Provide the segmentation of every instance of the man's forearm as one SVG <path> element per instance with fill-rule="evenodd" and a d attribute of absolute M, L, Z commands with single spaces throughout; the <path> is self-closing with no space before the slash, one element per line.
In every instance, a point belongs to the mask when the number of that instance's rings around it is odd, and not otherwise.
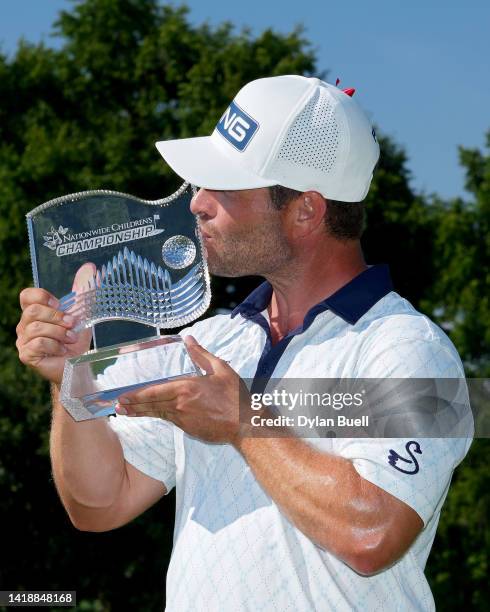
<path fill-rule="evenodd" d="M 317 544 L 331 552 L 362 574 L 376 571 L 375 564 L 385 565 L 393 561 L 399 552 L 391 550 L 390 543 L 386 541 L 390 520 L 396 520 L 396 515 L 391 518 L 386 506 L 386 498 L 378 494 L 378 489 L 360 477 L 349 460 L 320 452 L 301 439 L 289 437 L 263 438 L 244 437 L 236 446 L 250 466 L 259 482 L 290 520 L 308 537 Z"/>
<path fill-rule="evenodd" d="M 65 507 L 71 516 L 78 506 L 89 508 L 105 508 L 110 506 L 118 496 L 125 474 L 125 465 L 121 446 L 117 436 L 105 418 L 76 423 L 59 402 L 58 388 L 52 384 L 53 414 L 50 441 L 50 450 L 53 473 L 56 486 Z"/>

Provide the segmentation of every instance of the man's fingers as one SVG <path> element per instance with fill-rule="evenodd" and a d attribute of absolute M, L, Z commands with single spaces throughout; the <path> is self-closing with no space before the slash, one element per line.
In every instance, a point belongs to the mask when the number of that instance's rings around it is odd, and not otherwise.
<path fill-rule="evenodd" d="M 22 332 L 22 343 L 25 344 L 36 338 L 50 338 L 63 344 L 65 343 L 72 344 L 77 342 L 79 338 L 78 334 L 67 328 L 61 325 L 57 325 L 49 323 L 45 323 L 40 321 L 33 321 L 25 326 Z"/>
<path fill-rule="evenodd" d="M 167 418 L 168 411 L 160 404 L 134 404 L 128 405 L 116 404 L 116 413 L 125 416 L 145 416 L 157 418 Z"/>
<path fill-rule="evenodd" d="M 56 324 L 68 329 L 72 327 L 75 323 L 75 318 L 72 316 L 44 305 L 37 303 L 35 304 L 29 304 L 24 310 L 20 321 L 19 322 L 17 332 L 24 332 L 25 328 L 30 324 L 36 322 Z"/>
<path fill-rule="evenodd" d="M 19 296 L 21 308 L 24 311 L 29 305 L 36 304 L 41 304 L 53 308 L 57 308 L 59 305 L 59 300 L 46 290 L 39 288 L 27 288 L 22 290 Z"/>
<path fill-rule="evenodd" d="M 85 262 L 77 271 L 74 278 L 72 286 L 72 290 L 78 293 L 82 293 L 88 290 L 91 285 L 92 284 L 97 273 L 97 270 L 95 264 L 91 262 Z"/>
<path fill-rule="evenodd" d="M 160 402 L 162 403 L 146 404 L 135 404 L 128 405 L 116 404 L 115 410 L 118 415 L 133 417 L 144 417 L 157 418 L 172 422 L 179 427 L 182 427 L 181 415 L 179 413 L 175 408 L 175 404 L 172 402 Z"/>
<path fill-rule="evenodd" d="M 19 358 L 25 365 L 36 365 L 42 358 L 49 356 L 62 356 L 66 354 L 67 350 L 62 344 L 54 340 L 47 338 L 37 338 L 19 348 Z"/>
<path fill-rule="evenodd" d="M 125 393 L 118 398 L 119 403 L 124 406 L 131 405 L 142 405 L 151 404 L 159 402 L 171 402 L 177 399 L 179 382 L 178 381 L 148 386 L 134 391 Z"/>

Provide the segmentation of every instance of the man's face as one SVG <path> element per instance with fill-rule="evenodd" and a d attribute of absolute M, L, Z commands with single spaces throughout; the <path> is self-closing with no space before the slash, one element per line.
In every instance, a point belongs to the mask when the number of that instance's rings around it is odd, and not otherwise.
<path fill-rule="evenodd" d="M 197 215 L 207 253 L 207 259 L 210 272 L 215 275 L 227 277 L 237 277 L 249 275 L 265 276 L 277 270 L 291 259 L 291 250 L 284 232 L 281 212 L 274 209 L 270 201 L 268 188 L 257 189 L 234 191 L 220 191 L 200 189 L 191 202 L 191 211 Z"/>

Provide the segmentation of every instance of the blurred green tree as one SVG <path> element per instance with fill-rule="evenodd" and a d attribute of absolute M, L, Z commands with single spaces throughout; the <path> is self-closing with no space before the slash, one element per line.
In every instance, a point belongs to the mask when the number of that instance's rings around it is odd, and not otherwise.
<path fill-rule="evenodd" d="M 437 254 L 434 281 L 421 305 L 448 331 L 460 354 L 464 356 L 466 369 L 472 376 L 489 377 L 490 373 L 490 130 L 486 136 L 487 153 L 474 149 L 460 148 L 460 162 L 466 173 L 466 189 L 473 197 L 469 203 L 459 198 L 444 203 L 435 197 L 435 205 L 440 208 L 435 247 Z"/>
<path fill-rule="evenodd" d="M 428 560 L 426 572 L 437 604 L 443 610 L 453 612 L 467 610 L 483 611 L 488 609 L 489 594 L 490 508 L 490 467 L 488 463 L 489 440 L 475 440 L 466 458 L 455 471 L 447 499 L 441 513 L 441 517 L 434 545 Z"/>
<path fill-rule="evenodd" d="M 208 134 L 233 95 L 245 82 L 263 76 L 291 73 L 319 76 L 314 53 L 300 28 L 287 35 L 268 30 L 254 37 L 247 29 L 237 33 L 231 24 L 193 26 L 185 8 L 163 6 L 155 0 L 77 0 L 70 11 L 62 12 L 54 30 L 64 41 L 59 51 L 23 42 L 12 59 L 0 55 L 0 297 L 0 338 L 3 348 L 0 357 L 0 509 L 5 547 L 0 566 L 0 585 L 4 588 L 76 588 L 83 610 L 162 609 L 164 576 L 171 549 L 174 509 L 171 495 L 129 526 L 108 534 L 79 533 L 71 526 L 57 498 L 50 474 L 48 456 L 49 402 L 47 385 L 18 362 L 15 347 L 15 326 L 19 318 L 18 292 L 32 282 L 24 214 L 45 200 L 67 193 L 96 188 L 116 189 L 154 200 L 172 192 L 181 182 L 162 161 L 152 144 L 160 139 Z M 363 243 L 368 263 L 387 261 L 392 269 L 396 290 L 447 328 L 471 371 L 488 372 L 488 290 L 488 266 L 485 277 L 479 262 L 488 261 L 488 159 L 478 152 L 463 152 L 462 161 L 470 173 L 468 185 L 475 196 L 475 203 L 446 203 L 414 194 L 410 186 L 405 153 L 388 138 L 381 138 L 382 156 L 367 203 L 368 221 Z M 488 469 L 483 458 L 485 443 L 475 444 L 467 461 L 458 471 L 441 521 L 440 536 L 428 568 L 441 608 L 457 601 L 457 591 L 477 605 L 485 599 L 484 566 L 488 544 Z M 213 308 L 232 308 L 258 281 L 248 278 L 238 282 L 214 279 Z M 464 560 L 470 570 L 450 582 Z M 467 513 L 470 507 L 479 507 L 476 521 Z"/>
<path fill-rule="evenodd" d="M 464 361 L 467 375 L 475 377 L 488 378 L 490 373 L 490 130 L 486 136 L 486 152 L 475 149 L 460 148 L 460 161 L 466 173 L 466 188 L 472 196 L 470 203 L 459 199 L 443 202 L 436 198 L 434 203 L 439 209 L 435 246 L 436 257 L 433 283 L 422 302 L 422 308 L 445 329 L 455 344 Z M 488 464 L 489 440 L 475 440 L 467 458 L 456 471 L 442 516 L 434 547 L 428 562 L 428 571 L 436 601 L 444 601 L 444 609 L 454 611 L 463 609 L 482 610 L 487 609 L 490 596 L 489 579 L 490 523 L 490 468 Z"/>

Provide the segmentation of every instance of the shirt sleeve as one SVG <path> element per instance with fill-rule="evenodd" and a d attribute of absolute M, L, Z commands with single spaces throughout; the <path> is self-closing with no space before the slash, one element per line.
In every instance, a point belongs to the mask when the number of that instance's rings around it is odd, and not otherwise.
<path fill-rule="evenodd" d="M 460 378 L 459 390 L 452 400 L 461 414 L 457 430 L 458 437 L 427 437 L 417 436 L 406 438 L 339 438 L 332 440 L 332 452 L 351 460 L 356 471 L 364 478 L 407 504 L 419 514 L 425 525 L 444 502 L 454 469 L 463 459 L 471 445 L 473 433 L 473 422 L 462 364 L 456 351 L 448 339 L 447 345 L 439 340 L 417 339 L 400 342 L 390 347 L 380 347 L 370 355 L 371 359 L 365 360 L 358 374 L 359 378 L 434 378 Z M 409 398 L 406 402 L 406 411 L 410 413 Z"/>
<path fill-rule="evenodd" d="M 149 417 L 141 417 L 135 418 L 118 415 L 109 419 L 109 424 L 118 435 L 123 451 L 125 460 L 143 473 L 164 483 L 167 493 L 175 486 L 175 475 L 174 424 L 161 419 Z M 124 386 L 129 378 L 136 383 L 144 380 L 143 373 L 150 371 L 155 378 L 159 377 L 161 370 L 161 364 L 146 352 L 142 354 L 137 352 L 125 355 L 115 364 L 106 368 L 102 376 L 106 386 L 113 387 Z"/>
<path fill-rule="evenodd" d="M 421 518 L 425 526 L 443 502 L 454 470 L 467 453 L 471 440 L 459 438 L 420 438 L 412 440 L 397 438 L 385 438 L 383 439 L 337 439 L 333 445 L 333 452 L 352 461 L 354 467 L 361 477 L 384 490 L 411 507 Z"/>
<path fill-rule="evenodd" d="M 174 437 L 174 424 L 161 419 L 149 417 L 140 417 L 136 418 L 117 415 L 119 416 L 109 418 L 109 424 L 117 434 L 122 446 L 125 460 L 143 473 L 164 483 L 167 493 L 175 486 L 176 476 Z"/>

